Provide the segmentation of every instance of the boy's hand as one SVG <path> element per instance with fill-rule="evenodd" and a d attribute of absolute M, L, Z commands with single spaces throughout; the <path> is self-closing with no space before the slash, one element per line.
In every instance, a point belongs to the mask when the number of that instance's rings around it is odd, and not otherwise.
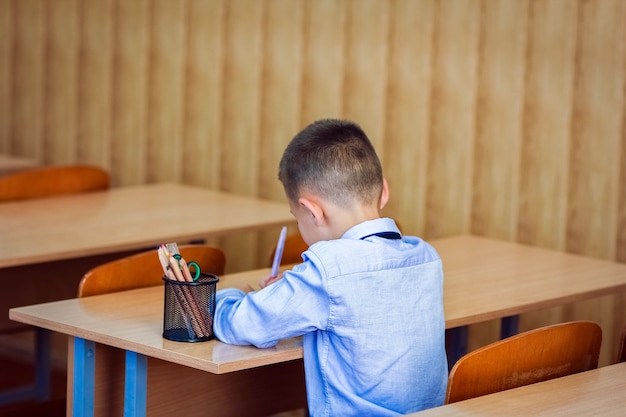
<path fill-rule="evenodd" d="M 270 285 L 279 280 L 282 278 L 283 274 L 281 271 L 276 277 L 272 277 L 271 275 L 264 278 L 259 281 L 259 285 L 262 289 L 269 285 Z"/>

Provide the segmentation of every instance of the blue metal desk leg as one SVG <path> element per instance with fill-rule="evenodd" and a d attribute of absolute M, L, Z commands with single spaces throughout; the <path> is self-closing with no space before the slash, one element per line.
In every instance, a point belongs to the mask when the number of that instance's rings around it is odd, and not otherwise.
<path fill-rule="evenodd" d="M 146 417 L 147 378 L 147 360 L 146 356 L 130 351 L 126 351 L 126 371 L 125 378 L 124 417 Z"/>
<path fill-rule="evenodd" d="M 517 315 L 505 317 L 501 319 L 501 339 L 503 339 L 514 335 L 518 333 L 519 323 L 519 316 Z"/>
<path fill-rule="evenodd" d="M 72 413 L 73 417 L 92 417 L 94 414 L 94 384 L 95 362 L 95 343 L 78 337 L 74 337 L 74 367 L 73 398 Z"/>

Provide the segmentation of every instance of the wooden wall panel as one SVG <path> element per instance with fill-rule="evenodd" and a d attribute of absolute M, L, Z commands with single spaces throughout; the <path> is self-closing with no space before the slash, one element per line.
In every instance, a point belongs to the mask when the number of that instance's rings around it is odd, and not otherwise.
<path fill-rule="evenodd" d="M 226 1 L 224 22 L 226 26 L 224 56 L 224 83 L 222 107 L 223 129 L 221 133 L 222 147 L 221 189 L 246 194 L 254 194 L 256 190 L 256 179 L 259 163 L 256 157 L 259 147 L 259 122 L 260 98 L 262 89 L 261 80 L 261 67 L 263 63 L 262 48 L 264 42 L 262 24 L 266 10 L 261 2 L 245 0 Z"/>
<path fill-rule="evenodd" d="M 530 2 L 528 36 L 524 114 L 522 130 L 523 140 L 521 150 L 519 213 L 517 228 L 518 239 L 522 242 L 562 250 L 564 246 L 565 231 L 569 140 L 573 93 L 576 29 L 577 3 L 565 1 L 541 2 Z"/>
<path fill-rule="evenodd" d="M 114 31 L 113 74 L 112 125 L 111 168 L 113 172 L 114 185 L 127 185 L 147 182 L 146 172 L 148 131 L 147 126 L 148 119 L 147 110 L 149 71 L 149 28 L 151 5 L 148 0 L 139 0 L 130 2 L 122 0 L 115 0 L 114 9 Z"/>
<path fill-rule="evenodd" d="M 345 29 L 346 33 L 346 59 L 343 70 L 344 78 L 344 95 L 343 110 L 341 116 L 351 120 L 358 120 L 372 142 L 380 157 L 384 157 L 383 135 L 385 123 L 386 96 L 385 92 L 387 71 L 389 18 L 388 14 L 389 4 L 375 0 L 366 0 L 357 2 L 351 2 L 348 7 Z"/>
<path fill-rule="evenodd" d="M 146 166 L 148 183 L 170 180 L 180 181 L 182 172 L 183 139 L 182 135 L 183 115 L 183 80 L 186 52 L 184 39 L 185 31 L 185 3 L 166 0 L 155 0 L 152 4 L 149 23 L 148 82 Z"/>
<path fill-rule="evenodd" d="M 615 260 L 622 262 L 626 262 L 626 104 L 622 110 L 622 125 L 620 161 L 620 171 L 618 183 L 619 203 L 618 202 L 617 222 L 616 255 Z M 623 316 L 626 317 L 626 309 Z M 624 92 L 626 97 L 626 86 Z"/>
<path fill-rule="evenodd" d="M 466 0 L 183 0 L 174 2 L 165 0 L 0 0 L 0 151 L 51 163 L 82 162 L 98 163 L 111 171 L 114 186 L 161 181 L 177 181 L 285 202 L 275 171 L 284 147 L 302 126 L 322 117 L 349 117 L 363 125 L 379 152 L 391 190 L 391 200 L 382 213 L 397 218 L 405 231 L 428 239 L 467 232 L 626 262 L 626 67 L 626 0 Z M 611 346 L 617 326 L 626 321 L 624 294 L 522 316 L 522 328 L 576 318 L 597 318 L 605 329 L 605 346 Z M 265 265 L 279 230 L 270 231 L 210 240 L 226 249 L 229 272 Z M 496 334 L 497 322 L 473 328 L 473 345 L 483 344 Z"/>
<path fill-rule="evenodd" d="M 182 127 L 183 153 L 182 167 L 183 181 L 193 184 L 218 189 L 220 184 L 221 136 L 221 111 L 223 68 L 222 61 L 224 33 L 223 16 L 224 11 L 223 2 L 192 1 L 187 3 L 186 42 L 185 80 L 183 101 L 184 111 L 184 122 Z"/>
<path fill-rule="evenodd" d="M 12 86 L 10 98 L 12 109 L 11 118 L 8 122 L 10 127 L 10 152 L 19 155 L 27 155 L 34 159 L 50 162 L 54 160 L 53 155 L 44 155 L 42 135 L 43 131 L 43 113 L 44 79 L 45 66 L 44 59 L 45 44 L 44 37 L 45 29 L 44 4 L 42 0 L 13 1 L 13 49 L 11 54 L 12 66 Z"/>
<path fill-rule="evenodd" d="M 302 107 L 300 124 L 301 128 L 318 119 L 341 116 L 344 99 L 344 78 L 346 38 L 345 30 L 347 15 L 347 0 L 310 0 L 305 2 L 305 7 L 303 47 L 302 86 L 301 92 L 302 100 Z"/>
<path fill-rule="evenodd" d="M 481 18 L 481 31 L 479 45 L 475 138 L 474 151 L 474 165 L 471 204 L 471 233 L 509 240 L 515 239 L 519 184 L 522 113 L 524 93 L 525 53 L 527 42 L 527 5 L 522 2 L 492 1 L 483 3 Z"/>
<path fill-rule="evenodd" d="M 624 27 L 623 2 L 613 1 L 613 7 L 608 7 L 609 2 L 590 2 L 582 3 L 578 13 L 578 31 L 571 139 L 568 203 L 566 226 L 566 249 L 572 252 L 603 258 L 614 259 L 619 191 L 620 148 L 622 141 L 623 126 L 622 114 L 612 109 L 624 109 L 626 34 Z"/>
<path fill-rule="evenodd" d="M 44 54 L 45 68 L 44 73 L 43 122 L 41 139 L 43 143 L 43 155 L 54 155 L 55 160 L 61 163 L 70 163 L 74 161 L 77 150 L 77 117 L 79 36 L 78 25 L 78 9 L 76 0 L 45 1 L 43 13 L 45 17 Z"/>
<path fill-rule="evenodd" d="M 387 93 L 384 115 L 386 121 L 383 139 L 385 153 L 380 157 L 390 189 L 390 200 L 383 213 L 394 217 L 400 223 L 403 233 L 421 234 L 425 227 L 425 208 L 428 173 L 428 146 L 430 111 L 430 88 L 432 73 L 432 53 L 434 1 L 422 1 L 405 0 L 394 2 L 390 14 L 390 26 L 387 79 Z"/>
<path fill-rule="evenodd" d="M 623 23 L 625 15 L 623 2 L 613 1 L 610 7 L 610 2 L 584 2 L 579 9 L 576 63 L 576 80 L 574 89 L 568 203 L 566 227 L 566 251 L 602 258 L 614 259 L 619 203 L 620 148 L 622 144 L 623 125 L 622 113 L 612 109 L 624 109 L 626 36 Z M 607 297 L 603 300 L 592 300 L 579 307 L 570 306 L 566 311 L 568 316 L 582 313 L 586 316 L 605 323 L 604 331 L 612 335 L 619 334 L 626 321 L 626 315 L 617 316 L 613 315 L 617 305 L 625 299 L 623 295 L 616 297 Z"/>
<path fill-rule="evenodd" d="M 11 94 L 13 79 L 12 65 L 13 35 L 13 18 L 14 14 L 11 0 L 0 0 L 0 149 L 9 150 L 11 145 L 10 136 L 10 122 L 12 115 Z"/>
<path fill-rule="evenodd" d="M 258 152 L 259 166 L 256 188 L 258 196 L 269 199 L 286 201 L 282 187 L 277 179 L 278 165 L 284 149 L 290 140 L 300 128 L 301 89 L 303 21 L 304 13 L 303 4 L 289 0 L 276 0 L 269 3 L 263 22 L 264 43 L 263 50 L 262 82 L 259 135 L 260 139 Z"/>
<path fill-rule="evenodd" d="M 428 162 L 429 182 L 427 187 L 426 220 L 425 234 L 430 237 L 438 237 L 469 232 L 470 195 L 471 197 L 470 183 L 473 171 L 473 145 L 474 141 L 478 43 L 480 23 L 480 2 L 436 2 L 433 45 L 434 51 L 431 95 L 429 158 Z"/>
<path fill-rule="evenodd" d="M 113 7 L 112 0 L 84 0 L 78 2 L 78 20 L 79 32 L 78 39 L 79 43 L 77 77 L 77 127 L 76 136 L 77 152 L 75 156 L 78 160 L 102 166 L 111 170 L 111 157 L 112 137 L 111 133 L 112 119 L 113 47 L 112 43 L 113 33 Z"/>

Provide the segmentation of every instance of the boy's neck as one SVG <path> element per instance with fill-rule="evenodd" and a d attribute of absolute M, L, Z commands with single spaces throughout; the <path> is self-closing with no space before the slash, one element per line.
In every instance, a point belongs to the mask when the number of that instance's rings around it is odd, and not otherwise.
<path fill-rule="evenodd" d="M 329 232 L 332 238 L 337 239 L 341 237 L 346 231 L 355 226 L 366 221 L 380 218 L 380 214 L 378 209 L 375 205 L 371 206 L 358 205 L 346 209 L 346 208 L 334 206 L 326 211 L 326 217 L 328 222 Z"/>

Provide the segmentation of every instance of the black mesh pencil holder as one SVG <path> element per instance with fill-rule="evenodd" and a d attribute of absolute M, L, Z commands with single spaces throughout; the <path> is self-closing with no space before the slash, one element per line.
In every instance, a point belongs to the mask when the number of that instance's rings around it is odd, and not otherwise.
<path fill-rule="evenodd" d="M 214 338 L 213 327 L 213 321 L 215 310 L 215 299 L 216 285 L 219 280 L 217 276 L 212 274 L 202 273 L 196 281 L 190 282 L 173 281 L 164 276 L 164 324 L 163 337 L 170 340 L 189 342 L 206 341 Z"/>

